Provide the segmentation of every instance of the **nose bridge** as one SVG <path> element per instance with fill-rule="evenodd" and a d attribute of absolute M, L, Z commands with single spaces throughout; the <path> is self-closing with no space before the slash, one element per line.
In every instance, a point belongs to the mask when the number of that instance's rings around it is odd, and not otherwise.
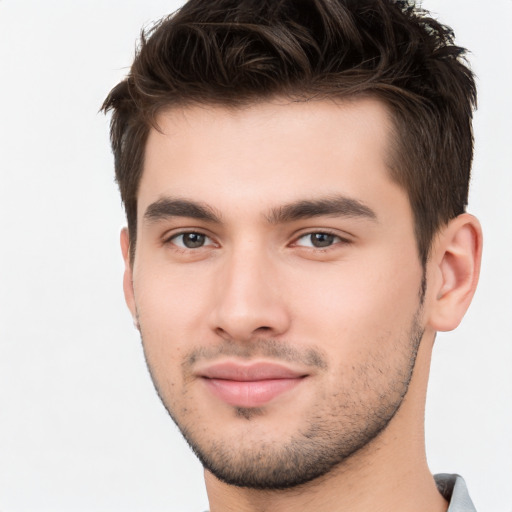
<path fill-rule="evenodd" d="M 234 245 L 227 253 L 218 277 L 217 286 L 218 291 L 216 303 L 214 307 L 214 328 L 223 335 L 238 341 L 245 341 L 256 335 L 260 336 L 264 334 L 275 336 L 283 332 L 288 327 L 288 316 L 281 292 L 276 281 L 277 274 L 276 263 L 264 246 L 254 240 L 247 240 Z"/>

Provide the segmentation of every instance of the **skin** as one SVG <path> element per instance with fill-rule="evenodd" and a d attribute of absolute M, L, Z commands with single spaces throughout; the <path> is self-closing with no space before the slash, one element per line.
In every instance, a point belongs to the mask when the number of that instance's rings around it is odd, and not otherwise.
<path fill-rule="evenodd" d="M 127 230 L 120 235 L 126 266 L 124 286 L 127 303 L 141 332 L 147 362 L 162 402 L 206 464 L 205 474 L 211 512 L 347 510 L 444 511 L 448 505 L 437 491 L 424 457 L 423 414 L 431 351 L 436 331 L 455 328 L 468 306 L 477 282 L 482 236 L 477 220 L 464 213 L 439 231 L 426 270 L 420 265 L 413 227 L 413 217 L 407 195 L 389 176 L 391 122 L 384 104 L 369 98 L 334 103 L 330 101 L 293 102 L 277 99 L 236 110 L 210 106 L 189 107 L 162 113 L 157 121 L 162 131 L 152 130 L 147 143 L 145 164 L 138 195 L 138 235 L 134 261 L 130 261 Z M 277 362 L 304 376 L 300 383 L 258 407 L 236 407 L 215 396 L 200 375 L 202 367 L 225 361 L 230 363 Z M 249 488 L 234 484 L 235 473 L 251 470 L 252 479 L 263 479 L 273 466 L 279 474 L 293 473 L 294 465 L 285 466 L 293 454 L 301 466 L 323 449 L 322 459 L 333 453 L 342 454 L 319 475 L 287 490 Z M 319 212 L 319 203 L 337 199 L 337 211 Z M 314 202 L 312 211 L 298 215 L 297 203 Z M 426 274 L 427 292 L 421 297 L 421 283 Z M 326 243 L 316 248 L 312 234 Z"/>

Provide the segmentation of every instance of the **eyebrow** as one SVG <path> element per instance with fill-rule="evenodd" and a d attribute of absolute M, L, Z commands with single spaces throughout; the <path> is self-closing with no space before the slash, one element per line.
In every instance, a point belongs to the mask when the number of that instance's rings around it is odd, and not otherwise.
<path fill-rule="evenodd" d="M 337 195 L 324 198 L 309 200 L 300 200 L 278 207 L 272 208 L 266 218 L 270 224 L 282 224 L 303 219 L 324 216 L 339 217 L 364 218 L 376 221 L 377 217 L 374 211 L 358 200 L 351 198 Z M 221 216 L 209 205 L 186 199 L 163 197 L 148 206 L 144 214 L 144 219 L 149 222 L 155 222 L 173 217 L 185 217 L 218 224 L 221 224 Z"/>
<path fill-rule="evenodd" d="M 183 199 L 178 199 L 165 197 L 154 202 L 148 206 L 144 214 L 144 220 L 151 222 L 155 222 L 173 217 L 185 217 L 219 224 L 221 221 L 220 216 L 209 206 L 205 204 Z"/>
<path fill-rule="evenodd" d="M 290 222 L 297 220 L 322 216 L 360 218 L 365 218 L 370 220 L 377 221 L 377 216 L 375 212 L 363 203 L 355 199 L 337 195 L 313 200 L 301 200 L 284 205 L 277 208 L 273 208 L 267 218 L 268 222 L 275 224 Z"/>

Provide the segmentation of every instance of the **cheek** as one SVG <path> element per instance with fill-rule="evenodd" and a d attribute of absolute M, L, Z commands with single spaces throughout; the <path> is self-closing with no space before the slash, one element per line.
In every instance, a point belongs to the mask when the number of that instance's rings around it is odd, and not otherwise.
<path fill-rule="evenodd" d="M 146 327 L 156 334 L 159 330 L 165 330 L 169 334 L 173 332 L 181 332 L 184 328 L 188 329 L 197 324 L 197 320 L 203 307 L 207 293 L 207 281 L 203 273 L 194 272 L 192 267 L 177 269 L 170 268 L 164 265 L 140 265 L 144 270 L 134 273 L 134 281 L 135 299 L 140 319 L 146 323 Z"/>
<path fill-rule="evenodd" d="M 191 345 L 201 343 L 206 337 L 204 331 L 205 327 L 201 320 L 205 315 L 205 280 L 195 280 L 183 273 L 172 273 L 167 270 L 160 269 L 150 272 L 140 272 L 134 276 L 135 299 L 143 342 L 145 355 L 154 378 L 159 381 L 161 390 L 164 379 L 168 385 L 177 384 L 181 374 L 179 367 Z"/>
<path fill-rule="evenodd" d="M 297 331 L 307 339 L 321 343 L 327 349 L 331 348 L 334 354 L 339 353 L 354 356 L 354 352 L 359 352 L 362 346 L 399 337 L 404 331 L 408 331 L 419 304 L 419 294 L 422 273 L 420 264 L 415 253 L 411 253 L 410 257 L 369 260 L 365 261 L 343 262 L 315 272 L 303 273 L 300 281 L 301 285 L 295 287 L 290 295 L 297 320 Z"/>

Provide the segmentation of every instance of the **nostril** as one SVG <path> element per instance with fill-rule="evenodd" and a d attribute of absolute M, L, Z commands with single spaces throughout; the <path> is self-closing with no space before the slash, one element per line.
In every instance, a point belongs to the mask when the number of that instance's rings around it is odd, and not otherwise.
<path fill-rule="evenodd" d="M 217 327 L 215 330 L 215 333 L 219 336 L 223 338 L 227 338 L 228 337 L 228 333 L 222 328 L 221 327 Z"/>
<path fill-rule="evenodd" d="M 256 329 L 255 332 L 267 332 L 272 330 L 272 328 L 267 326 L 263 326 Z"/>

